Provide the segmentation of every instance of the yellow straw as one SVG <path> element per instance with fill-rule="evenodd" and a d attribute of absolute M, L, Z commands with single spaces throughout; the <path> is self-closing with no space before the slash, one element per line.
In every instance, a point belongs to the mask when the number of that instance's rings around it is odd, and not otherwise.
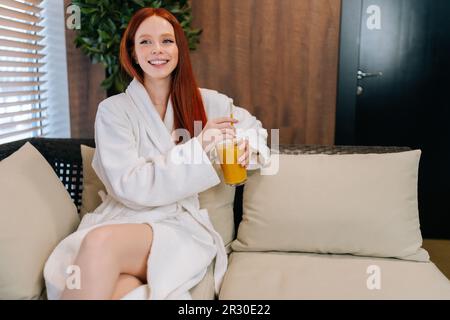
<path fill-rule="evenodd" d="M 230 118 L 234 119 L 232 118 L 234 118 L 233 113 L 233 101 L 231 98 L 230 103 Z M 231 126 L 233 126 L 233 122 L 231 122 Z"/>

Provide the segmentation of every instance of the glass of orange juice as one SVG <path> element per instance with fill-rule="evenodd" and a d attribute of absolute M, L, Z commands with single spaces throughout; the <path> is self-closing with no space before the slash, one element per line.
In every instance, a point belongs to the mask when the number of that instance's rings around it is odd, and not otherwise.
<path fill-rule="evenodd" d="M 237 186 L 242 185 L 246 182 L 247 178 L 247 173 L 246 168 L 240 165 L 237 160 L 242 154 L 244 150 L 239 150 L 238 146 L 238 142 L 237 138 L 232 140 L 225 140 L 220 142 L 216 145 L 216 149 L 219 161 L 223 172 L 224 178 L 225 183 L 232 186 Z"/>

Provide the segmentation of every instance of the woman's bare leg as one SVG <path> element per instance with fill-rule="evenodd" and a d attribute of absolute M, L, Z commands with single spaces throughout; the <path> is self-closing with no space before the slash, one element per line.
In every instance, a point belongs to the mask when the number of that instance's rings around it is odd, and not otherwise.
<path fill-rule="evenodd" d="M 81 289 L 70 289 L 66 288 L 62 294 L 61 299 L 112 299 L 120 274 L 127 274 L 135 277 L 143 283 L 146 283 L 147 261 L 150 251 L 153 238 L 153 232 L 151 227 L 146 224 L 115 224 L 98 227 L 92 230 L 86 235 L 81 245 L 80 250 L 74 264 L 79 266 L 81 274 Z"/>
<path fill-rule="evenodd" d="M 112 298 L 114 300 L 118 300 L 120 299 L 133 290 L 143 285 L 143 282 L 136 277 L 128 274 L 120 274 L 118 281 L 117 281 L 115 289 Z"/>

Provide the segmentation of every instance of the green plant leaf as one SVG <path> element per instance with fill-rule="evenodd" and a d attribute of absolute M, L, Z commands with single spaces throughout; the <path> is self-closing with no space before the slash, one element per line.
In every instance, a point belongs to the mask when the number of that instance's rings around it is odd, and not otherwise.
<path fill-rule="evenodd" d="M 102 30 L 98 30 L 99 37 L 100 37 L 99 41 L 103 44 L 107 42 L 107 41 L 111 39 L 109 34 L 106 31 Z"/>
<path fill-rule="evenodd" d="M 81 7 L 80 9 L 80 13 L 83 14 L 89 14 L 87 15 L 94 13 L 99 10 L 97 8 Z"/>
<path fill-rule="evenodd" d="M 132 1 L 142 7 L 146 6 L 145 5 L 144 1 L 140 0 L 132 0 Z"/>

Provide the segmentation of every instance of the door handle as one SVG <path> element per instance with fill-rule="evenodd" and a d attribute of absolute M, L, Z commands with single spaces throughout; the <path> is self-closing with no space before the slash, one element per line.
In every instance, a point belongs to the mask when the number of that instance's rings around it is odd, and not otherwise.
<path fill-rule="evenodd" d="M 370 73 L 366 73 L 361 70 L 358 70 L 357 75 L 357 79 L 359 80 L 363 79 L 367 77 L 375 77 L 382 76 L 383 74 L 382 72 Z"/>

